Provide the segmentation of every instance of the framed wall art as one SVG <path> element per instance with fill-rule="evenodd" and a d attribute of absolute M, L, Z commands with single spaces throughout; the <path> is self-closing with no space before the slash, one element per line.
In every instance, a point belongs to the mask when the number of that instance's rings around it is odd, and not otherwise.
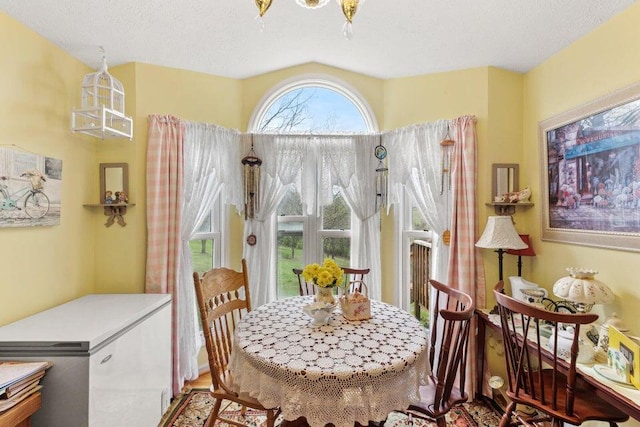
<path fill-rule="evenodd" d="M 22 149 L 12 144 L 1 144 L 0 149 L 0 228 L 9 227 L 24 227 L 60 225 L 61 198 L 62 188 L 62 160 L 49 157 Z"/>
<path fill-rule="evenodd" d="M 541 168 L 542 210 L 542 240 L 561 242 L 632 251 L 640 251 L 640 82 L 577 108 L 546 120 L 539 123 Z"/>

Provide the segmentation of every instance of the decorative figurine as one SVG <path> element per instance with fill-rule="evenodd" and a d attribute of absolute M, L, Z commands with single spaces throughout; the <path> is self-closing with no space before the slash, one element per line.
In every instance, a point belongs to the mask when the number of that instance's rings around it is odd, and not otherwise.
<path fill-rule="evenodd" d="M 107 204 L 112 204 L 113 202 L 113 195 L 112 191 L 106 191 L 105 194 L 105 198 L 104 203 Z"/>
<path fill-rule="evenodd" d="M 128 204 L 128 199 L 127 195 L 125 191 L 120 191 L 118 197 L 118 203 Z"/>

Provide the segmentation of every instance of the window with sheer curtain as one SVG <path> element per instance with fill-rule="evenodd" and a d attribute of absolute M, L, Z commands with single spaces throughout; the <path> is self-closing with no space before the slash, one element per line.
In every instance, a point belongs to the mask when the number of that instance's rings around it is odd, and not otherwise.
<path fill-rule="evenodd" d="M 275 253 L 271 261 L 275 272 L 275 297 L 280 298 L 298 294 L 298 282 L 292 270 L 313 262 L 321 262 L 325 258 L 334 258 L 339 265 L 346 266 L 357 264 L 352 247 L 358 245 L 357 218 L 344 194 L 344 187 L 334 182 L 328 187 L 320 185 L 312 180 L 327 179 L 327 173 L 317 172 L 330 162 L 319 149 L 324 139 L 332 136 L 367 132 L 370 119 L 365 117 L 362 112 L 363 108 L 353 101 L 353 95 L 345 94 L 345 89 L 322 81 L 311 82 L 304 79 L 290 86 L 286 86 L 272 96 L 258 109 L 261 113 L 255 118 L 254 129 L 262 134 L 296 135 L 299 143 L 309 147 L 304 153 L 305 176 L 296 176 L 286 187 L 276 208 L 275 238 L 273 242 Z"/>

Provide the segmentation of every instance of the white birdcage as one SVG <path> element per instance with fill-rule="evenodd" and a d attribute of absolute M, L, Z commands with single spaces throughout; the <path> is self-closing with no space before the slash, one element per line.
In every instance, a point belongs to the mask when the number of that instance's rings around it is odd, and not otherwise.
<path fill-rule="evenodd" d="M 131 140 L 133 131 L 132 118 L 125 115 L 125 96 L 122 83 L 109 74 L 107 70 L 106 58 L 104 56 L 102 66 L 99 71 L 88 74 L 83 78 L 82 87 L 82 108 L 74 108 L 71 117 L 71 131 L 83 133 L 104 139 L 109 138 L 127 138 Z"/>

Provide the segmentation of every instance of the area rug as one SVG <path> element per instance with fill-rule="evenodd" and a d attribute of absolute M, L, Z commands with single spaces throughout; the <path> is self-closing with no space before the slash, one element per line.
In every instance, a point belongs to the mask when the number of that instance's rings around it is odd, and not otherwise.
<path fill-rule="evenodd" d="M 192 389 L 175 398 L 160 422 L 159 427 L 203 427 L 206 423 L 211 414 L 214 402 L 207 389 Z M 454 408 L 446 416 L 447 426 L 456 427 L 494 427 L 498 425 L 500 418 L 492 408 L 480 402 L 469 402 Z M 240 407 L 234 403 L 225 401 L 222 406 L 225 418 L 236 420 L 251 427 L 266 427 L 266 418 L 263 412 L 247 409 L 245 418 L 240 413 Z M 408 426 L 407 417 L 403 414 L 395 412 L 390 414 L 384 425 L 391 427 Z M 436 423 L 414 418 L 413 425 L 417 427 L 434 427 Z M 225 427 L 229 424 L 218 422 L 214 425 L 218 427 Z M 280 425 L 283 418 L 279 417 L 276 421 L 276 426 Z"/>

